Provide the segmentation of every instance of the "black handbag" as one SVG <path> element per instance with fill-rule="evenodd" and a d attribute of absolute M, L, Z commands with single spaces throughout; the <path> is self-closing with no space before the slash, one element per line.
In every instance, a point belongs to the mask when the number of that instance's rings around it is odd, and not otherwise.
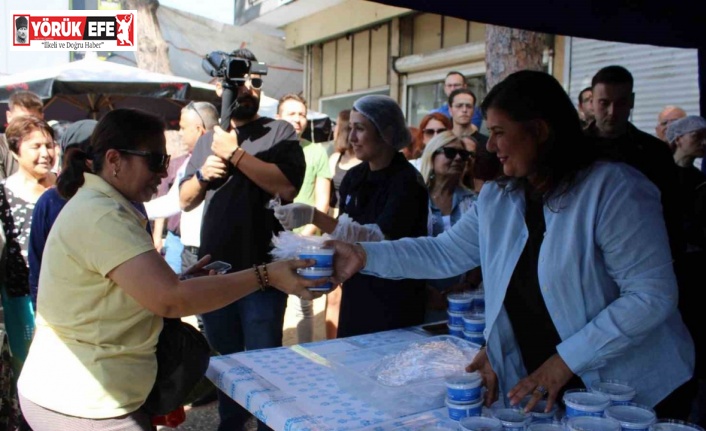
<path fill-rule="evenodd" d="M 159 336 L 156 353 L 158 369 L 155 383 L 148 397 L 141 408 L 152 416 L 164 415 L 182 406 L 190 393 L 203 377 L 208 367 L 210 355 L 210 347 L 204 336 L 193 326 L 178 319 L 169 319 L 165 318 L 163 328 Z"/>

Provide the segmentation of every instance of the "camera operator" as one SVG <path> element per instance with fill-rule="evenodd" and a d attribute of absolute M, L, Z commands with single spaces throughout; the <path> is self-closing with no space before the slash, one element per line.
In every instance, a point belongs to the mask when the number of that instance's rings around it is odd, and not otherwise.
<path fill-rule="evenodd" d="M 288 122 L 258 116 L 260 91 L 262 84 L 261 75 L 250 72 L 256 58 L 248 49 L 239 49 L 230 54 L 227 71 L 220 70 L 214 75 L 225 77 L 222 83 L 224 90 L 221 124 L 229 114 L 232 131 L 226 131 L 217 126 L 198 140 L 187 168 L 180 190 L 180 202 L 183 209 L 188 212 L 205 200 L 199 258 L 209 253 L 214 261 L 220 260 L 232 264 L 232 272 L 270 261 L 269 253 L 272 236 L 283 229 L 266 205 L 273 196 L 278 195 L 285 201 L 292 201 L 301 187 L 305 172 L 305 158 L 294 129 Z M 207 313 L 202 316 L 208 340 L 213 348 L 222 354 L 282 346 L 283 325 L 287 296 L 275 289 L 267 289 L 255 293 L 219 310 Z M 225 394 L 219 391 L 220 430 L 242 429 L 250 414 Z M 232 76 L 231 64 L 247 65 L 247 72 L 240 76 Z M 269 429 L 263 423 L 258 422 L 258 429 Z M 229 99 L 235 101 L 231 110 L 227 107 Z M 233 91 L 232 97 L 226 91 Z"/>

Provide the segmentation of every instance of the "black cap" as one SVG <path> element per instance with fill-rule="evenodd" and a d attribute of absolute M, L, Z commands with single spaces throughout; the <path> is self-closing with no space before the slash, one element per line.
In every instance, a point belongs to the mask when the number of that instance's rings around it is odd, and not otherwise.
<path fill-rule="evenodd" d="M 89 153 L 90 145 L 90 139 L 94 129 L 98 122 L 95 120 L 88 119 L 78 121 L 68 126 L 60 140 L 61 151 L 65 153 L 67 149 L 77 145 L 84 152 Z"/>
<path fill-rule="evenodd" d="M 23 16 L 18 17 L 15 22 L 16 26 L 16 29 L 23 28 L 23 27 L 26 28 L 28 27 L 28 21 L 27 17 Z"/>

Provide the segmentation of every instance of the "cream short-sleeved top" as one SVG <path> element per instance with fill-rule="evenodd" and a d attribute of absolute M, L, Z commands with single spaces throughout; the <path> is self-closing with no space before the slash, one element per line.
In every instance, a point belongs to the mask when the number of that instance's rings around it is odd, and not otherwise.
<path fill-rule="evenodd" d="M 115 268 L 134 257 L 154 249 L 151 238 L 145 228 L 147 220 L 132 204 L 108 183 L 96 175 L 85 174 L 85 183 L 62 210 L 48 236 L 41 266 L 35 336 L 18 383 L 19 391 L 26 398 L 43 407 L 67 415 L 88 418 L 112 418 L 135 411 L 143 404 L 155 381 L 157 366 L 155 353 L 158 337 L 162 327 L 162 318 L 145 309 L 107 276 Z"/>

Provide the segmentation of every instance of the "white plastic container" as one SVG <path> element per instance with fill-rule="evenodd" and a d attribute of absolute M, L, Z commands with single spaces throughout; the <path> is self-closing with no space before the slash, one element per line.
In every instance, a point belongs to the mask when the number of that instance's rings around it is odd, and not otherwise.
<path fill-rule="evenodd" d="M 629 403 L 625 404 L 609 406 L 604 413 L 605 417 L 614 419 L 619 422 L 623 431 L 647 431 L 652 424 L 656 422 L 656 413 L 652 408 L 634 403 Z"/>
<path fill-rule="evenodd" d="M 470 342 L 478 345 L 481 346 L 485 344 L 485 339 L 482 332 L 469 332 L 465 330 L 463 332 L 463 338 Z"/>
<path fill-rule="evenodd" d="M 315 259 L 316 261 L 314 268 L 333 268 L 333 261 L 334 249 L 320 246 L 311 245 L 299 248 L 297 252 L 300 259 Z"/>
<path fill-rule="evenodd" d="M 601 393 L 588 391 L 584 389 L 572 389 L 565 391 L 563 399 L 566 412 L 566 417 L 570 418 L 582 416 L 587 416 L 602 417 L 606 408 L 611 405 L 611 400 L 605 395 Z"/>
<path fill-rule="evenodd" d="M 704 431 L 704 428 L 700 427 L 701 426 L 695 424 L 677 420 L 663 419 L 665 420 L 659 420 L 653 424 L 649 427 L 649 431 Z"/>
<path fill-rule="evenodd" d="M 614 419 L 602 417 L 588 416 L 581 416 L 577 417 L 570 417 L 566 422 L 566 431 L 620 431 L 621 428 L 619 422 L 615 421 Z"/>
<path fill-rule="evenodd" d="M 612 405 L 618 405 L 632 402 L 636 394 L 635 389 L 626 382 L 615 380 L 606 380 L 600 381 L 601 380 L 591 383 L 591 391 L 602 393 L 610 398 Z"/>
<path fill-rule="evenodd" d="M 315 279 L 326 278 L 331 276 L 333 272 L 333 268 L 318 268 L 311 267 L 307 268 L 301 268 L 297 269 L 297 273 L 301 276 L 308 279 Z M 327 283 L 314 287 L 307 288 L 311 291 L 315 291 L 328 292 L 333 288 L 333 284 L 331 282 L 327 282 Z"/>
<path fill-rule="evenodd" d="M 480 398 L 481 392 L 481 386 L 482 380 L 480 374 L 476 372 L 449 376 L 446 379 L 447 395 L 447 399 L 452 402 L 459 403 L 474 403 Z"/>
<path fill-rule="evenodd" d="M 463 418 L 474 416 L 480 416 L 482 410 L 483 400 L 479 399 L 474 403 L 470 404 L 466 403 L 457 403 L 446 399 L 446 405 L 448 409 L 449 418 L 453 420 L 459 421 Z"/>
<path fill-rule="evenodd" d="M 327 362 L 336 382 L 341 389 L 378 408 L 397 416 L 403 416 L 444 407 L 447 392 L 446 377 L 463 372 L 463 367 L 472 361 L 478 351 L 478 347 L 462 339 L 446 335 L 440 335 L 417 340 L 391 344 L 326 355 Z M 372 366 L 389 355 L 393 355 L 408 350 L 411 345 L 423 345 L 427 343 L 443 342 L 451 343 L 463 352 L 465 359 L 459 368 L 440 377 L 431 377 L 397 386 L 386 385 L 370 372 Z"/>
<path fill-rule="evenodd" d="M 513 408 L 499 408 L 491 410 L 494 417 L 498 419 L 502 423 L 504 431 L 525 431 L 527 427 L 532 421 L 532 416 L 519 409 Z"/>
<path fill-rule="evenodd" d="M 565 426 L 561 422 L 557 421 L 544 422 L 544 421 L 537 422 L 533 421 L 527 428 L 527 431 L 566 431 Z"/>
<path fill-rule="evenodd" d="M 484 313 L 476 313 L 472 312 L 463 315 L 462 318 L 463 322 L 464 330 L 470 332 L 478 332 L 482 333 L 485 328 L 485 317 Z"/>
<path fill-rule="evenodd" d="M 556 402 L 550 412 L 545 412 L 547 404 L 547 399 L 542 399 L 537 402 L 534 407 L 529 413 L 532 417 L 532 423 L 550 423 L 554 422 L 557 418 L 557 412 L 558 408 Z M 520 404 L 521 408 L 525 409 L 525 407 L 531 399 L 531 395 L 524 398 Z"/>
<path fill-rule="evenodd" d="M 473 297 L 470 293 L 462 292 L 460 293 L 454 293 L 447 295 L 448 305 L 448 311 L 455 312 L 466 312 L 470 311 L 473 299 Z"/>
<path fill-rule="evenodd" d="M 456 312 L 449 310 L 447 310 L 448 320 L 448 324 L 452 326 L 458 326 L 463 327 L 464 323 L 464 313 L 462 312 Z"/>
<path fill-rule="evenodd" d="M 460 429 L 463 431 L 502 431 L 503 427 L 501 422 L 496 418 L 492 417 L 478 416 L 473 416 L 471 417 L 462 418 L 459 422 Z"/>
<path fill-rule="evenodd" d="M 464 339 L 463 328 L 464 327 L 460 326 L 449 325 L 447 323 L 449 335 L 463 339 Z"/>

